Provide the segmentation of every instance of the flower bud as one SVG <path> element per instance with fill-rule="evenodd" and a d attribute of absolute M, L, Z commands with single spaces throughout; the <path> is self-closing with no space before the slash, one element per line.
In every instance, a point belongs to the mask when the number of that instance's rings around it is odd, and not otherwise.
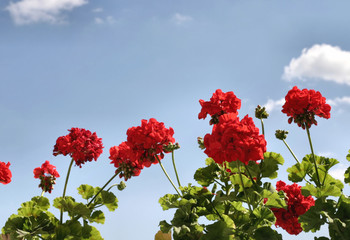
<path fill-rule="evenodd" d="M 122 181 L 118 184 L 117 183 L 117 187 L 119 191 L 121 191 L 126 188 L 126 184 Z"/>
<path fill-rule="evenodd" d="M 258 105 L 255 110 L 255 117 L 259 119 L 268 119 L 266 118 L 270 115 L 266 112 L 266 108 L 264 107 L 260 107 L 262 106 Z"/>
<path fill-rule="evenodd" d="M 277 139 L 282 140 L 286 139 L 288 132 L 289 131 L 281 130 L 276 130 L 276 131 L 275 135 Z"/>
<path fill-rule="evenodd" d="M 204 148 L 205 150 L 204 142 L 203 138 L 199 137 L 198 136 L 197 141 L 199 145 L 199 148 L 203 150 Z"/>

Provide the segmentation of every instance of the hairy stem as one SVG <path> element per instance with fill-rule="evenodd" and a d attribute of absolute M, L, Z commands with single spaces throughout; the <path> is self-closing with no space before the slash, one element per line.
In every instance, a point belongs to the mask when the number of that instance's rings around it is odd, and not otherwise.
<path fill-rule="evenodd" d="M 157 155 L 155 155 L 158 162 L 164 173 L 168 179 L 169 181 L 172 185 L 176 191 L 181 197 L 182 195 L 177 188 L 169 176 L 162 164 Z"/>
<path fill-rule="evenodd" d="M 90 205 L 96 198 L 106 187 L 118 174 L 119 173 L 115 173 L 106 183 L 95 195 L 90 201 L 87 205 L 89 207 Z"/>
<path fill-rule="evenodd" d="M 174 154 L 174 149 L 172 152 L 172 160 L 173 166 L 177 180 L 179 187 L 181 187 L 180 181 L 179 178 L 176 167 L 175 163 Z"/>
<path fill-rule="evenodd" d="M 73 163 L 74 163 L 74 159 L 72 157 L 72 159 L 69 166 L 65 182 L 63 193 L 62 198 L 64 198 L 66 194 L 67 185 L 68 183 L 69 177 Z M 62 225 L 63 219 L 63 209 L 61 209 L 60 214 L 60 222 Z"/>
<path fill-rule="evenodd" d="M 306 126 L 306 129 L 308 137 L 311 150 L 312 154 L 313 161 L 316 173 L 317 179 L 316 185 L 319 187 L 321 186 L 320 178 L 319 176 L 318 169 L 315 156 L 312 143 L 309 128 L 310 127 Z"/>

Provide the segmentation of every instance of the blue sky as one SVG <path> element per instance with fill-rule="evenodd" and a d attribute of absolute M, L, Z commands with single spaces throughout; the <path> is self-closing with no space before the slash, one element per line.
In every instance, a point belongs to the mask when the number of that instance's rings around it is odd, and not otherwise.
<path fill-rule="evenodd" d="M 344 158 L 350 148 L 348 121 L 350 117 L 350 17 L 348 13 L 350 1 L 250 1 L 222 0 L 214 1 L 202 0 L 180 1 L 66 0 L 24 0 L 16 1 L 0 0 L 0 161 L 11 162 L 12 180 L 10 184 L 0 186 L 1 205 L 0 226 L 25 201 L 41 193 L 37 179 L 33 179 L 33 170 L 47 160 L 54 164 L 61 175 L 51 195 L 46 194 L 51 200 L 61 195 L 70 158 L 61 156 L 55 157 L 51 153 L 57 137 L 67 134 L 71 127 L 87 128 L 103 139 L 105 149 L 98 161 L 73 168 L 67 192 L 77 198 L 76 188 L 83 183 L 101 187 L 113 174 L 115 169 L 109 162 L 109 148 L 126 140 L 126 130 L 130 127 L 139 125 L 142 119 L 155 118 L 174 128 L 176 140 L 182 147 L 175 153 L 182 183 L 194 183 L 193 176 L 195 169 L 204 166 L 205 154 L 196 146 L 196 138 L 210 131 L 208 121 L 198 120 L 197 116 L 200 110 L 199 99 L 209 100 L 214 90 L 232 91 L 242 100 L 241 117 L 247 114 L 254 116 L 254 109 L 258 104 L 267 106 L 270 111 L 270 117 L 265 123 L 268 151 L 280 152 L 286 160 L 278 179 L 287 181 L 286 169 L 294 163 L 283 144 L 274 138 L 275 129 L 285 129 L 291 131 L 287 140 L 300 158 L 309 152 L 306 133 L 297 127 L 287 123 L 287 117 L 280 112 L 283 97 L 295 84 L 300 88 L 312 88 L 321 92 L 332 106 L 331 119 L 327 120 L 319 119 L 319 126 L 310 128 L 316 153 L 336 158 L 341 162 L 333 174 L 338 175 L 349 165 Z M 175 193 L 158 165 L 148 169 L 144 169 L 140 176 L 127 181 L 127 188 L 122 192 L 117 192 L 119 200 L 119 209 L 106 215 L 106 224 L 97 226 L 105 239 L 153 239 L 161 219 L 171 220 L 172 211 L 163 212 L 157 200 L 167 193 Z M 309 239 L 313 234 L 303 234 L 293 238 L 284 233 L 286 239 Z M 172 173 L 170 155 L 163 160 L 166 169 Z"/>

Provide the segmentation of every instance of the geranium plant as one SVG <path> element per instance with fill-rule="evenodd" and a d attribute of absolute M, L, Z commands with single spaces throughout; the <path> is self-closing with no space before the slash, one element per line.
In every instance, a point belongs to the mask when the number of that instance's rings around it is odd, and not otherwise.
<path fill-rule="evenodd" d="M 247 115 L 241 118 L 238 113 L 242 101 L 232 92 L 223 92 L 218 88 L 209 101 L 199 100 L 201 108 L 198 118 L 203 119 L 210 117 L 209 124 L 213 126 L 211 133 L 197 139 L 199 146 L 207 156 L 204 167 L 198 169 L 193 176 L 198 185 L 189 184 L 181 185 L 175 162 L 174 151 L 180 148 L 173 137 L 174 130 L 153 118 L 141 121 L 141 126 L 128 128 L 126 141 L 109 149 L 111 163 L 116 167 L 114 174 L 103 187 L 94 187 L 84 184 L 78 188 L 78 192 L 87 203 L 77 202 L 73 197 L 65 196 L 72 164 L 82 168 L 83 164 L 99 158 L 103 149 L 102 140 L 88 130 L 77 128 L 70 129 L 69 134 L 58 138 L 53 152 L 55 156 L 61 154 L 72 158 L 68 168 L 63 194 L 54 200 L 53 206 L 61 210 L 59 219 L 49 211 L 50 201 L 42 195 L 46 192 L 51 193 L 56 179 L 60 176 L 55 167 L 47 161 L 40 167 L 34 169 L 34 177 L 40 180 L 41 196 L 34 197 L 31 201 L 23 203 L 17 214 L 11 215 L 2 230 L 3 236 L 12 239 L 102 239 L 97 229 L 90 225 L 91 222 L 104 223 L 105 219 L 102 210 L 97 209 L 103 205 L 113 212 L 117 207 L 117 198 L 110 190 L 116 185 L 120 191 L 125 187 L 125 183 L 113 184 L 106 190 L 107 186 L 118 176 L 126 181 L 139 175 L 143 169 L 158 164 L 175 190 L 176 194 L 167 194 L 159 199 L 162 210 L 175 209 L 174 218 L 169 222 L 164 220 L 160 222 L 160 230 L 154 238 L 158 239 L 191 240 L 219 240 L 282 239 L 282 235 L 277 231 L 279 227 L 290 234 L 297 235 L 303 232 L 317 232 L 323 224 L 328 224 L 330 239 L 350 239 L 350 198 L 343 192 L 344 184 L 330 175 L 329 170 L 338 163 L 336 159 L 318 156 L 314 152 L 310 131 L 310 127 L 317 125 L 316 117 L 329 118 L 331 107 L 326 103 L 326 99 L 317 91 L 294 87 L 287 94 L 281 111 L 289 117 L 288 122 L 297 124 L 306 133 L 311 151 L 299 160 L 286 141 L 288 132 L 284 130 L 276 130 L 276 136 L 289 150 L 296 163 L 288 168 L 290 184 L 280 179 L 274 187 L 270 180 L 278 177 L 279 166 L 284 164 L 284 158 L 278 153 L 268 151 L 264 131 L 264 120 L 269 116 L 264 107 L 258 106 L 255 111 L 255 117 L 261 121 L 261 131 L 255 124 L 252 118 Z M 166 153 L 171 154 L 177 185 L 172 181 L 162 163 Z M 0 162 L 0 183 L 9 184 L 11 180 L 10 164 Z M 350 166 L 345 173 L 344 183 L 350 183 Z M 64 212 L 68 213 L 69 219 L 65 220 L 63 216 Z M 327 237 L 314 238 L 320 240 L 327 240 Z M 207 218 L 206 224 L 199 218 Z M 350 161 L 350 151 L 346 158 Z"/>

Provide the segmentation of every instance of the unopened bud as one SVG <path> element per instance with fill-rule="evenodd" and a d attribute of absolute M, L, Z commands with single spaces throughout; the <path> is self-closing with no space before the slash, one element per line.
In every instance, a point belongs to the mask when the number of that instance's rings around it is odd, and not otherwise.
<path fill-rule="evenodd" d="M 197 141 L 199 145 L 199 148 L 203 150 L 204 148 L 205 150 L 204 142 L 203 138 L 199 137 L 198 136 Z"/>
<path fill-rule="evenodd" d="M 121 191 L 126 188 L 126 184 L 122 181 L 118 184 L 117 183 L 117 187 L 119 191 Z"/>
<path fill-rule="evenodd" d="M 264 107 L 260 107 L 262 106 L 258 105 L 255 110 L 255 117 L 259 119 L 268 119 L 266 118 L 270 115 L 266 112 L 266 108 Z"/>
<path fill-rule="evenodd" d="M 282 130 L 276 130 L 276 131 L 275 135 L 277 139 L 282 140 L 286 139 L 287 137 L 288 131 Z"/>

